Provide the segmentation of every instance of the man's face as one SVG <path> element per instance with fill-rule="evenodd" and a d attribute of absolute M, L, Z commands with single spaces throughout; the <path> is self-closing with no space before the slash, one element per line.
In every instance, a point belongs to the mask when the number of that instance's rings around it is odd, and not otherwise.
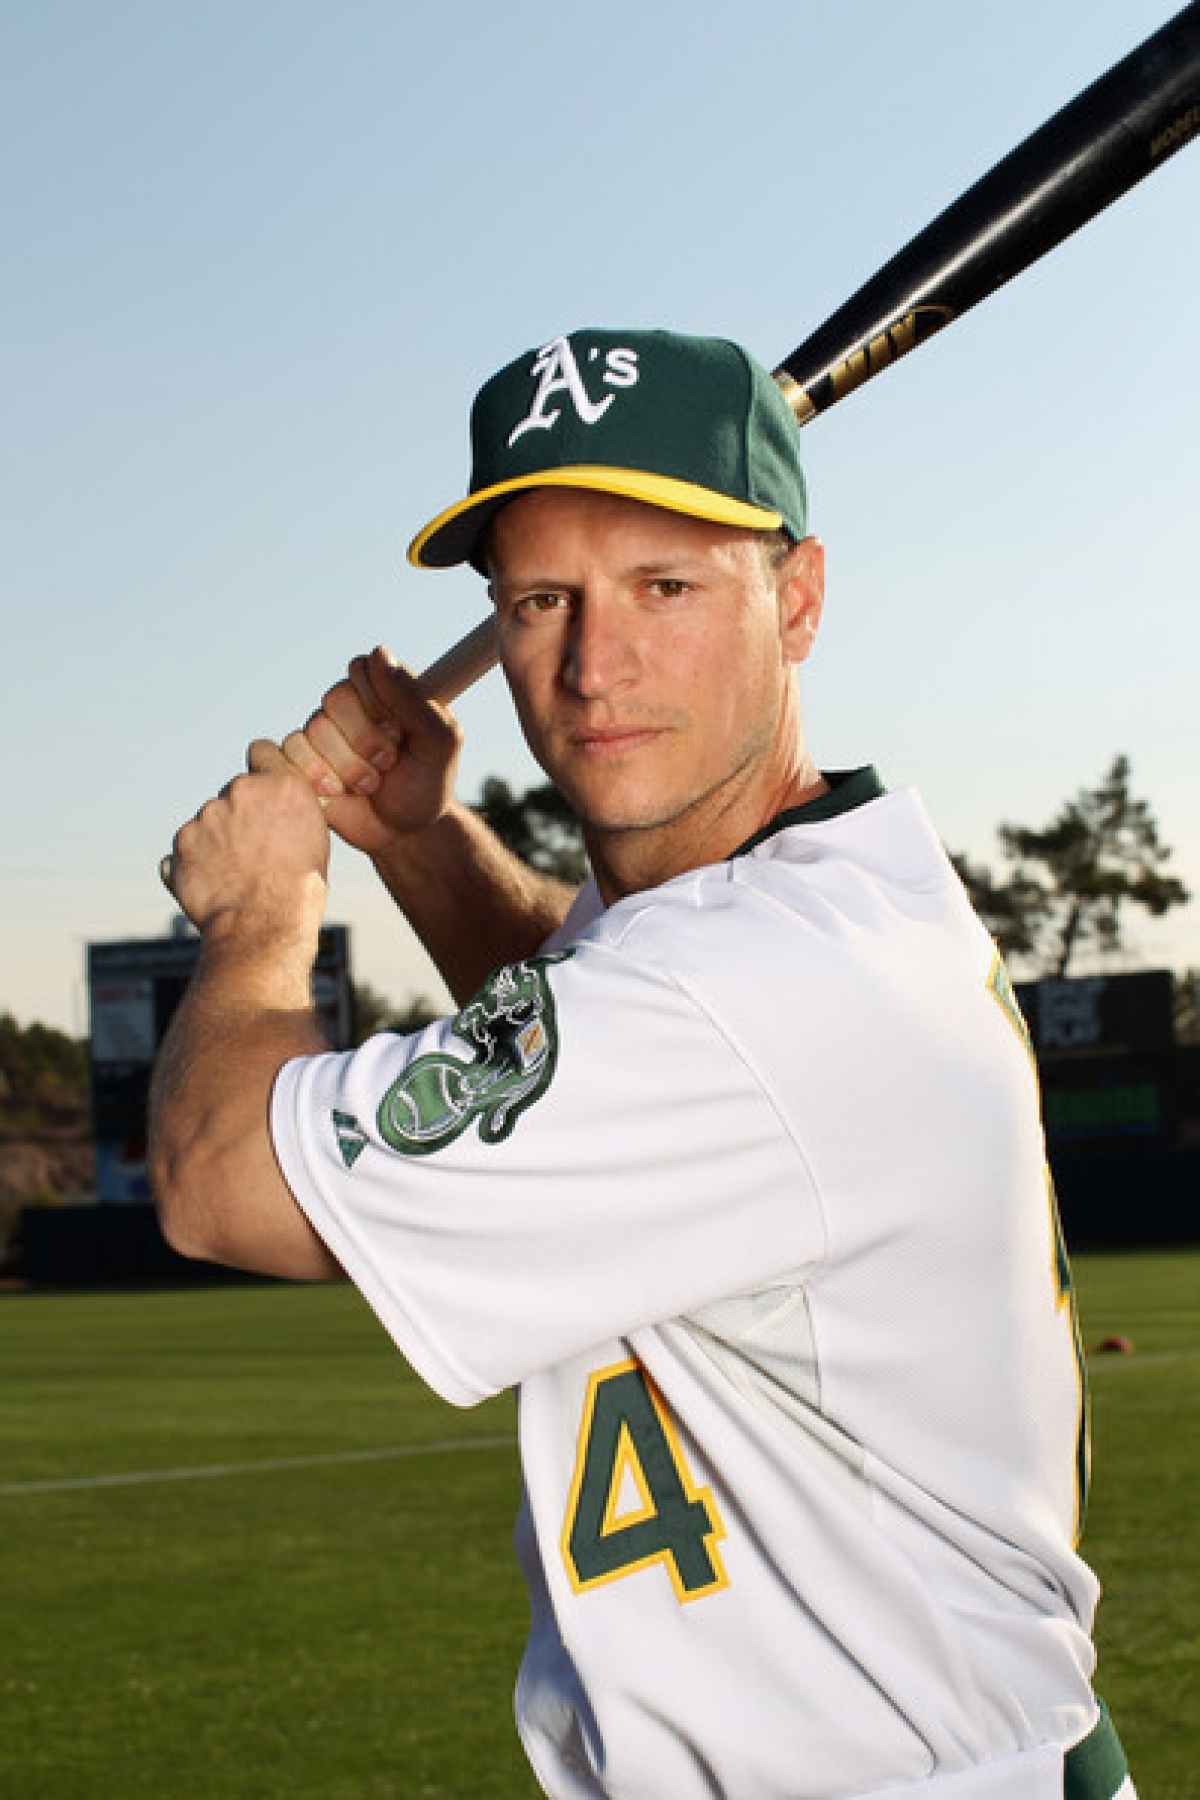
<path fill-rule="evenodd" d="M 511 501 L 492 523 L 488 560 L 502 660 L 526 738 L 536 759 L 581 817 L 591 850 L 629 834 L 643 834 L 641 852 L 660 840 L 675 865 L 686 837 L 690 867 L 727 853 L 766 820 L 757 813 L 788 780 L 799 739 L 791 665 L 808 653 L 820 608 L 820 550 L 812 540 L 793 550 L 781 569 L 771 565 L 757 534 L 716 525 L 615 496 L 546 487 Z"/>

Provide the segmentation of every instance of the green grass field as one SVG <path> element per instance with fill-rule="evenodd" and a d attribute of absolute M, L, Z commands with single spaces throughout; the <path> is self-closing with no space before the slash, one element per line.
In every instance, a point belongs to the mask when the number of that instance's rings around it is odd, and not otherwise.
<path fill-rule="evenodd" d="M 0 1596 L 0 1793 L 29 1800 L 355 1797 L 529 1800 L 537 1791 L 524 1767 L 511 1722 L 511 1689 L 525 1629 L 525 1600 L 509 1544 L 518 1488 L 511 1400 L 458 1414 L 420 1388 L 353 1293 L 339 1288 L 231 1287 L 182 1292 L 8 1295 L 0 1298 Z M 1096 1477 L 1084 1550 L 1105 1581 L 1099 1684 L 1121 1726 L 1144 1800 L 1184 1800 L 1198 1791 L 1193 1765 L 1200 1741 L 1200 1657 L 1194 1623 L 1200 1596 L 1192 1523 L 1200 1466 L 1193 1402 L 1200 1359 L 1200 1254 L 1076 1259 L 1086 1342 L 1117 1332 L 1135 1340 L 1135 1354 L 1091 1357 Z"/>

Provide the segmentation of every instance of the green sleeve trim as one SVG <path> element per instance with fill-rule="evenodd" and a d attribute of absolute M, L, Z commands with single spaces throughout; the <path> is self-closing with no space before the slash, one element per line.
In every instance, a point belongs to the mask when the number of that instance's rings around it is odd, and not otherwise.
<path fill-rule="evenodd" d="M 1129 1773 L 1126 1757 L 1106 1706 L 1100 1701 L 1100 1718 L 1090 1733 L 1066 1754 L 1064 1766 L 1064 1800 L 1113 1800 Z"/>

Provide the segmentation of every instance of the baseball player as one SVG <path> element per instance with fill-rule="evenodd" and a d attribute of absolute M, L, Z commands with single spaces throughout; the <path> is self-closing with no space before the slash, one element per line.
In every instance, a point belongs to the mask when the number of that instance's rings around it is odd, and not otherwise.
<path fill-rule="evenodd" d="M 582 330 L 519 358 L 485 384 L 474 405 L 471 490 L 418 533 L 409 554 L 423 568 L 470 562 L 488 578 L 501 660 L 529 746 L 581 818 L 593 876 L 576 896 L 514 862 L 452 793 L 458 728 L 384 652 L 360 659 L 284 746 L 257 742 L 242 775 L 176 835 L 171 883 L 203 935 L 197 972 L 164 1047 L 153 1093 L 152 1168 L 165 1231 L 186 1252 L 291 1277 L 350 1276 L 422 1378 L 457 1406 L 518 1387 L 524 1491 L 516 1538 L 533 1614 L 515 1702 L 520 1735 L 540 1784 L 556 1800 L 1127 1799 L 1134 1794 L 1118 1738 L 1091 1685 L 1096 1581 L 1076 1552 L 1088 1476 L 1086 1395 L 1070 1280 L 1045 1155 L 1031 1047 L 1004 971 L 913 792 L 886 792 L 872 769 L 821 773 L 805 747 L 794 671 L 812 648 L 822 604 L 822 549 L 808 531 L 796 426 L 771 377 L 733 344 L 660 332 Z M 324 898 L 330 827 L 367 854 L 435 954 L 462 1009 L 412 1036 L 384 1035 L 345 1055 L 323 1050 L 307 991 Z"/>

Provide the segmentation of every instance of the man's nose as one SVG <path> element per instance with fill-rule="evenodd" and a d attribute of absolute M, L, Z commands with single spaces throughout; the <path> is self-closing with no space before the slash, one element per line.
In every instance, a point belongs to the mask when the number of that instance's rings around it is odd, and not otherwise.
<path fill-rule="evenodd" d="M 611 597 L 585 594 L 578 600 L 564 646 L 562 678 L 574 691 L 587 698 L 600 697 L 634 679 L 637 667 L 637 654 L 623 609 Z"/>

